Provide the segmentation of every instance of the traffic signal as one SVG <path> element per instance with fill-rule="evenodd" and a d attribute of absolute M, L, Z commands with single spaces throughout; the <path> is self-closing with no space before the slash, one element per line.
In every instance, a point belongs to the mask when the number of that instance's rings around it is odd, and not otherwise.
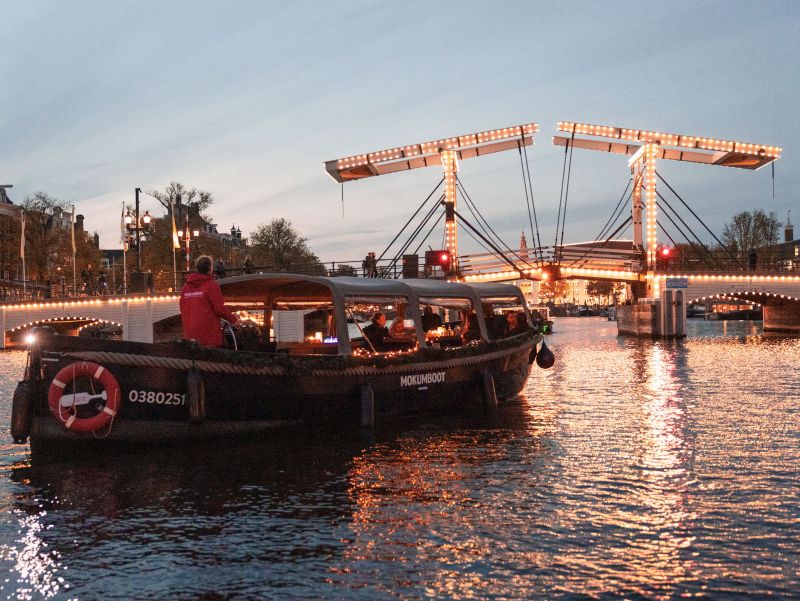
<path fill-rule="evenodd" d="M 444 274 L 450 274 L 451 270 L 451 260 L 450 253 L 446 250 L 430 250 L 425 252 L 426 271 L 435 268 L 441 269 Z"/>
<path fill-rule="evenodd" d="M 672 257 L 673 253 L 671 248 L 667 246 L 662 246 L 657 253 L 657 267 L 664 270 L 668 269 L 670 261 Z"/>

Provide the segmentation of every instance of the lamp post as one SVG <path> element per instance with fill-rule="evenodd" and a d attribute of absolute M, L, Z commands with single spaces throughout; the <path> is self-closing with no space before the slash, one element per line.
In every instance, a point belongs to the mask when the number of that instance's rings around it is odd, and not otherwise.
<path fill-rule="evenodd" d="M 152 218 L 148 211 L 145 211 L 144 215 L 140 217 L 140 197 L 141 189 L 137 187 L 135 190 L 135 204 L 133 214 L 129 209 L 124 218 L 125 228 L 129 240 L 133 239 L 137 254 L 137 264 L 134 288 L 139 292 L 143 291 L 144 284 L 141 269 L 141 244 L 148 234 L 152 234 Z"/>
<path fill-rule="evenodd" d="M 185 264 L 185 271 L 187 272 L 191 271 L 191 242 L 197 242 L 200 235 L 199 229 L 191 229 L 189 224 L 188 211 L 187 209 L 186 221 L 184 229 L 180 230 L 177 232 L 179 239 L 181 239 L 184 244 Z"/>

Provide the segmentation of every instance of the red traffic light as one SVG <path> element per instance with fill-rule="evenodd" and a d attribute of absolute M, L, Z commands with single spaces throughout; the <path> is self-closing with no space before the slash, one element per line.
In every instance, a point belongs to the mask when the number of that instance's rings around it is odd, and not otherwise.
<path fill-rule="evenodd" d="M 671 250 L 669 247 L 664 247 L 663 249 L 662 247 L 661 253 L 662 257 L 667 258 L 670 256 Z"/>
<path fill-rule="evenodd" d="M 439 256 L 439 260 L 440 264 L 445 265 L 449 264 L 449 254 L 446 252 L 442 252 Z"/>

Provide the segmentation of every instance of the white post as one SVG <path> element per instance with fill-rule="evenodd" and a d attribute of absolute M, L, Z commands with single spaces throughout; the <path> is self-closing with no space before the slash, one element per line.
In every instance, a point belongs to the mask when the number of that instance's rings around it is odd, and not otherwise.
<path fill-rule="evenodd" d="M 444 170 L 445 184 L 445 244 L 449 257 L 451 275 L 457 277 L 458 271 L 458 255 L 457 232 L 455 216 L 455 209 L 457 193 L 457 175 L 458 165 L 456 152 L 451 150 L 447 150 L 440 153 L 441 161 Z"/>
<path fill-rule="evenodd" d="M 127 294 L 127 263 L 126 258 L 127 242 L 123 242 L 123 290 L 124 294 Z"/>

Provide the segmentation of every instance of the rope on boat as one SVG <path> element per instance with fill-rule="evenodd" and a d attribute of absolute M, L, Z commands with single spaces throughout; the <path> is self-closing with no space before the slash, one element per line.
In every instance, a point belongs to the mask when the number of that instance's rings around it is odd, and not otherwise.
<path fill-rule="evenodd" d="M 279 366 L 249 367 L 227 363 L 169 357 L 165 357 L 124 353 L 118 353 L 103 351 L 79 351 L 65 354 L 70 357 L 96 362 L 129 366 L 164 368 L 180 370 L 188 370 L 194 367 L 208 373 L 271 375 L 286 375 L 288 370 Z"/>
<path fill-rule="evenodd" d="M 289 370 L 281 366 L 250 367 L 226 363 L 178 358 L 99 351 L 78 351 L 66 353 L 67 357 L 104 364 L 188 370 L 194 367 L 207 373 L 237 374 L 275 376 L 283 376 L 290 375 Z M 338 369 L 311 369 L 311 375 L 324 377 L 328 376 L 339 377 L 345 375 L 354 375 L 359 376 L 400 374 L 422 370 L 443 369 L 474 365 L 482 362 L 500 359 L 510 356 L 539 342 L 540 336 L 531 339 L 521 346 L 492 352 L 447 360 L 400 364 L 383 367 L 361 366 Z"/>

